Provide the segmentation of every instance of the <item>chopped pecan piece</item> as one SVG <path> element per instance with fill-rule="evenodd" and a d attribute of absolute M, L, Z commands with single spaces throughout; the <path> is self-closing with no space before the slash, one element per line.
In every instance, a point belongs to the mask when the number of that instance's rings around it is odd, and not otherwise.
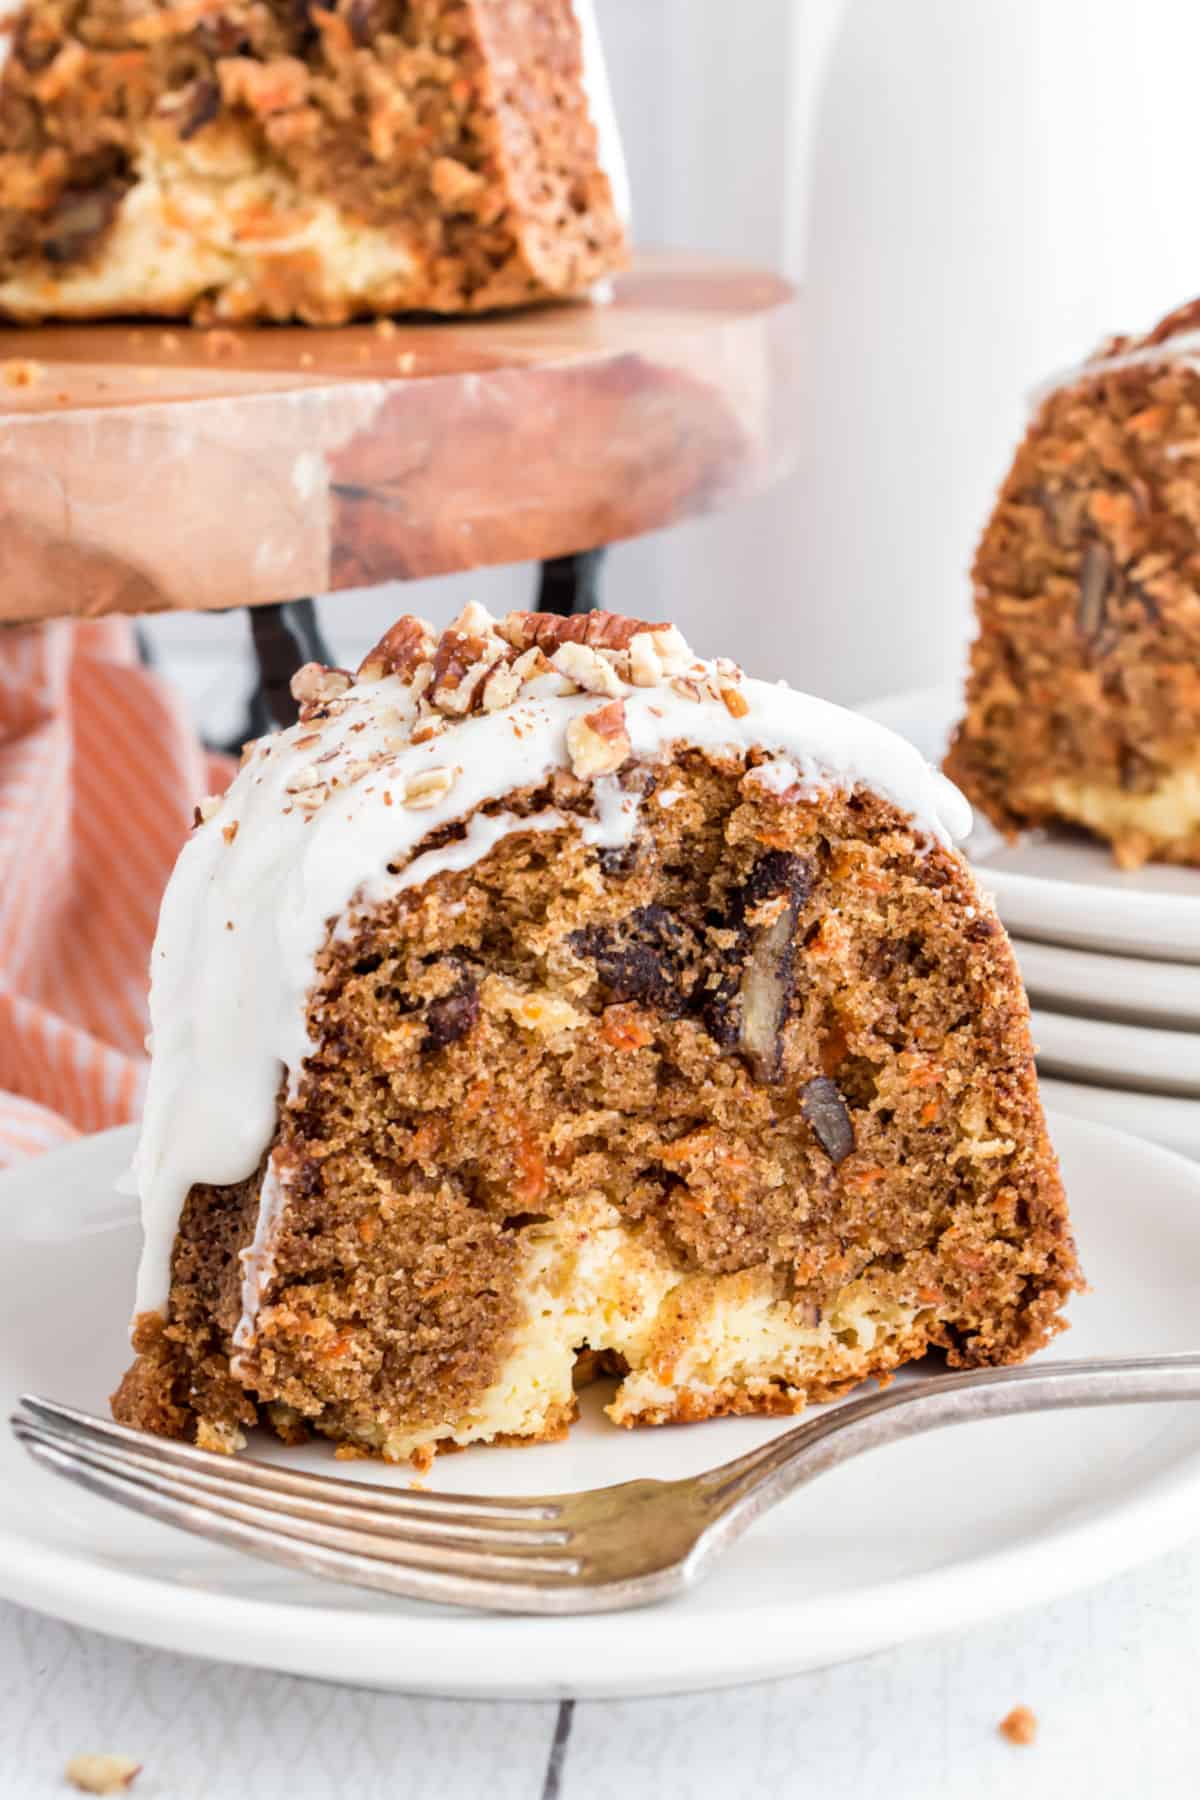
<path fill-rule="evenodd" d="M 798 900 L 785 900 L 776 918 L 758 933 L 746 963 L 740 987 L 741 1016 L 740 1047 L 759 1082 L 775 1081 L 781 1072 L 783 1047 L 782 1030 L 787 1018 L 794 985 L 794 941 Z"/>
<path fill-rule="evenodd" d="M 719 928 L 736 933 L 736 945 L 729 954 L 730 968 L 709 996 L 705 1010 L 706 1027 L 722 1048 L 738 1050 L 746 1057 L 757 1080 L 767 1083 L 778 1079 L 782 1069 L 783 1035 L 796 988 L 796 930 L 799 913 L 811 890 L 812 868 L 807 859 L 790 852 L 770 851 L 758 860 L 744 884 L 730 895 Z"/>
<path fill-rule="evenodd" d="M 566 728 L 566 742 L 573 773 L 582 780 L 617 772 L 632 753 L 632 744 L 625 727 L 625 714 L 623 701 L 613 700 L 589 713 L 573 717 Z"/>
<path fill-rule="evenodd" d="M 407 782 L 404 795 L 404 805 L 410 809 L 428 809 L 434 807 L 448 793 L 455 783 L 457 770 L 444 767 L 435 767 L 410 777 Z"/>
<path fill-rule="evenodd" d="M 803 1091 L 801 1110 L 822 1148 L 837 1167 L 856 1149 L 856 1136 L 852 1119 L 836 1083 L 830 1077 L 820 1076 L 809 1081 Z"/>
<path fill-rule="evenodd" d="M 621 682 L 611 663 L 595 650 L 586 644 L 570 642 L 559 647 L 550 659 L 555 670 L 581 689 L 611 698 L 618 697 L 622 691 Z"/>
<path fill-rule="evenodd" d="M 348 693 L 352 680 L 348 671 L 328 668 L 318 662 L 309 662 L 301 667 L 291 678 L 290 689 L 292 696 L 299 704 L 321 706 Z"/>
<path fill-rule="evenodd" d="M 359 666 L 358 675 L 359 680 L 375 680 L 389 674 L 396 674 L 403 680 L 409 681 L 421 664 L 431 661 L 436 647 L 434 628 L 426 621 L 413 615 L 404 615 L 388 630 Z"/>
<path fill-rule="evenodd" d="M 475 633 L 453 624 L 442 633 L 434 655 L 429 696 L 434 705 L 444 712 L 461 715 L 472 710 L 488 673 L 505 654 L 503 644 L 494 636 Z"/>
<path fill-rule="evenodd" d="M 522 651 L 537 646 L 549 656 L 567 642 L 583 643 L 595 649 L 626 650 L 636 635 L 665 629 L 650 623 L 598 610 L 570 616 L 532 612 L 513 612 L 497 622 L 496 630 L 508 643 Z"/>
<path fill-rule="evenodd" d="M 1081 561 L 1076 621 L 1081 636 L 1090 644 L 1095 644 L 1103 631 L 1106 621 L 1108 597 L 1112 589 L 1114 572 L 1111 556 L 1105 546 L 1093 539 L 1085 547 Z"/>

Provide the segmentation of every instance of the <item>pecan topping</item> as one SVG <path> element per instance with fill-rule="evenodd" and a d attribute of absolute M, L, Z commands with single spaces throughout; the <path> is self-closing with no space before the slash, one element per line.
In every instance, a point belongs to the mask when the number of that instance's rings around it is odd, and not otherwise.
<path fill-rule="evenodd" d="M 321 706 L 346 694 L 351 686 L 351 677 L 348 671 L 328 668 L 318 662 L 311 662 L 302 666 L 291 678 L 290 689 L 292 696 L 299 704 Z"/>
<path fill-rule="evenodd" d="M 632 745 L 626 729 L 624 702 L 614 699 L 595 711 L 572 718 L 567 727 L 566 740 L 573 773 L 582 780 L 616 772 L 632 753 Z"/>
<path fill-rule="evenodd" d="M 378 679 L 387 674 L 396 674 L 403 680 L 409 680 L 420 665 L 432 658 L 435 647 L 433 628 L 425 621 L 413 615 L 403 615 L 388 631 L 362 662 L 357 673 L 360 680 Z"/>
<path fill-rule="evenodd" d="M 640 633 L 665 629 L 650 623 L 599 610 L 567 617 L 549 613 L 514 612 L 497 622 L 496 630 L 510 644 L 522 651 L 537 646 L 548 656 L 567 642 L 585 644 L 594 649 L 624 650 L 628 648 L 633 638 Z"/>
<path fill-rule="evenodd" d="M 560 646 L 550 659 L 554 668 L 581 689 L 612 698 L 618 697 L 622 691 L 621 682 L 611 663 L 590 646 L 574 641 Z"/>
<path fill-rule="evenodd" d="M 404 805 L 410 809 L 431 809 L 448 793 L 455 783 L 457 771 L 439 766 L 410 777 L 405 790 Z"/>
<path fill-rule="evenodd" d="M 486 675 L 503 654 L 503 646 L 497 638 L 479 635 L 451 626 L 440 637 L 433 660 L 430 696 L 434 704 L 447 713 L 464 714 L 470 711 Z"/>

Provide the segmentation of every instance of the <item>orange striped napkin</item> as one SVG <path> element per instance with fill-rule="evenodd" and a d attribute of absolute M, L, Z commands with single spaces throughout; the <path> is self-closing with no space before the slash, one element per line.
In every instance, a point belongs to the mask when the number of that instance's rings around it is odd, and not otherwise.
<path fill-rule="evenodd" d="M 0 1164 L 137 1117 L 144 1082 L 147 968 L 160 897 L 199 797 L 226 785 L 232 765 L 203 751 L 180 700 L 163 680 L 138 665 L 132 628 L 124 618 L 0 628 Z"/>

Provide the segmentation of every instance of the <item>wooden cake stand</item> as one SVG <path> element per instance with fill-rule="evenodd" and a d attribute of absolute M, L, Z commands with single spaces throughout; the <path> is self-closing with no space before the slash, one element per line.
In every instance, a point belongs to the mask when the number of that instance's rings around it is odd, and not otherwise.
<path fill-rule="evenodd" d="M 603 304 L 573 304 L 463 321 L 380 322 L 335 329 L 204 330 L 152 323 L 10 329 L 0 332 L 0 621 L 250 606 L 262 677 L 255 728 L 295 716 L 286 682 L 300 661 L 325 655 L 308 595 L 522 560 L 541 564 L 539 606 L 566 613 L 595 603 L 597 553 L 610 542 L 667 526 L 758 490 L 786 470 L 796 445 L 796 294 L 777 276 L 704 256 L 643 254 Z"/>

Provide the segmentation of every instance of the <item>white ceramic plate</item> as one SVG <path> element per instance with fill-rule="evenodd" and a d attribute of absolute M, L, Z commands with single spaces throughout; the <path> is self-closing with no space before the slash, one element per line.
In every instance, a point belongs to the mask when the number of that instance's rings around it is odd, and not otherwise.
<path fill-rule="evenodd" d="M 1033 1033 L 1040 1071 L 1073 1079 L 1099 1081 L 1120 1089 L 1133 1089 L 1153 1095 L 1172 1095 L 1200 1101 L 1200 1034 L 1190 1031 L 1165 1030 L 1113 1021 L 1087 1018 L 1036 1008 L 1033 1013 Z"/>
<path fill-rule="evenodd" d="M 985 886 L 994 894 L 1002 921 L 1015 934 L 1124 955 L 1200 963 L 1200 871 L 1152 864 L 1136 871 L 1120 871 L 1105 845 L 1064 832 L 1030 832 L 1010 846 L 979 817 L 966 849 Z M 962 702 L 958 686 L 942 686 L 896 695 L 862 706 L 859 710 L 908 738 L 932 761 L 940 762 Z"/>
<path fill-rule="evenodd" d="M 315 1583 L 124 1512 L 38 1469 L 7 1433 L 0 1434 L 0 1592 L 11 1599 L 94 1629 L 181 1651 L 334 1680 L 402 1690 L 495 1697 L 643 1695 L 752 1681 L 820 1666 L 1042 1601 L 1163 1551 L 1192 1534 L 1200 1511 L 1200 1407 L 1161 1407 L 1039 1416 L 959 1428 L 870 1455 L 828 1476 L 763 1519 L 692 1596 L 633 1615 L 538 1621 L 458 1613 Z M 84 1140 L 0 1178 L 0 1378 L 9 1403 L 28 1388 L 100 1411 L 126 1360 L 124 1329 L 138 1240 L 130 1202 L 111 1193 L 130 1148 L 127 1132 Z M 1197 1347 L 1195 1294 L 1200 1277 L 1200 1170 L 1150 1145 L 1061 1119 L 1055 1127 L 1091 1293 L 1077 1298 L 1059 1354 L 1172 1352 Z M 564 1446 L 472 1452 L 440 1461 L 431 1480 L 453 1491 L 540 1492 L 700 1470 L 785 1430 L 786 1422 L 742 1420 L 634 1433 L 613 1430 L 590 1397 L 586 1415 Z M 255 1451 L 338 1475 L 328 1445 L 292 1451 L 264 1443 Z M 352 1463 L 355 1479 L 404 1480 L 403 1473 Z"/>
<path fill-rule="evenodd" d="M 1102 1084 L 1071 1081 L 1043 1075 L 1038 1080 L 1044 1104 L 1058 1115 L 1133 1134 L 1200 1162 L 1200 1100 L 1117 1089 Z"/>
<path fill-rule="evenodd" d="M 1131 1022 L 1166 1026 L 1177 1030 L 1200 1031 L 1200 966 L 1094 952 L 1017 937 L 1012 942 L 1032 1003 L 1059 1011 L 1066 1010 L 1098 1018 L 1122 1018 Z"/>

